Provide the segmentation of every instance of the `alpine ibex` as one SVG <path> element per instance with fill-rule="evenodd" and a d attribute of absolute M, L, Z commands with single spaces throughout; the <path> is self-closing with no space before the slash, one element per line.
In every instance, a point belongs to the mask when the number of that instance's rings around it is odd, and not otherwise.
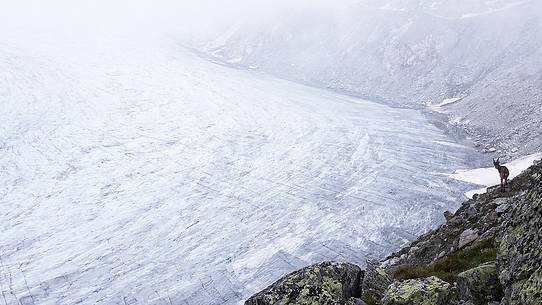
<path fill-rule="evenodd" d="M 493 163 L 495 167 L 498 171 L 500 176 L 501 190 L 504 191 L 505 189 L 505 187 L 508 183 L 509 171 L 507 167 L 503 166 L 500 165 L 500 158 L 495 159 L 497 160 L 493 159 Z"/>

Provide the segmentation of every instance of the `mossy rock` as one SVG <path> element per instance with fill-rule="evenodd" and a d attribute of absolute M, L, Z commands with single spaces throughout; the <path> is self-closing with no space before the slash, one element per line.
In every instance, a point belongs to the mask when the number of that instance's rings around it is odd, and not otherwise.
<path fill-rule="evenodd" d="M 332 262 L 325 262 L 320 264 L 314 265 L 289 274 L 261 292 L 253 296 L 244 303 L 247 305 L 334 305 L 355 304 L 351 297 L 359 298 L 361 293 L 360 288 L 360 283 L 363 273 L 359 267 L 353 264 Z"/>
<path fill-rule="evenodd" d="M 525 280 L 512 285 L 510 300 L 510 304 L 521 304 L 538 305 L 542 305 L 542 275 L 540 269 L 532 274 Z"/>
<path fill-rule="evenodd" d="M 436 276 L 445 281 L 451 284 L 455 283 L 458 274 L 481 265 L 485 263 L 495 261 L 497 255 L 497 251 L 494 239 L 485 239 L 474 245 L 458 251 L 442 258 L 431 264 L 417 266 L 405 265 L 397 267 L 393 273 L 393 278 L 397 280 L 415 279 Z"/>
<path fill-rule="evenodd" d="M 475 305 L 485 305 L 491 301 L 500 301 L 503 296 L 502 288 L 498 276 L 498 270 L 496 265 L 493 261 L 461 273 L 457 277 L 457 289 L 459 298 L 466 301 L 471 301 Z"/>
<path fill-rule="evenodd" d="M 529 189 L 523 194 L 517 197 L 508 213 L 510 216 L 504 224 L 498 254 L 498 264 L 500 268 L 499 278 L 504 290 L 504 303 L 511 305 L 542 305 L 542 187 L 542 167 L 536 166 L 530 169 L 529 179 L 524 179 L 523 184 L 528 185 Z"/>
<path fill-rule="evenodd" d="M 369 305 L 376 305 L 383 296 L 388 287 L 392 282 L 391 278 L 384 269 L 380 267 L 380 262 L 375 260 L 367 261 L 365 274 L 362 283 L 362 295 L 361 299 Z"/>
<path fill-rule="evenodd" d="M 434 276 L 425 279 L 409 280 L 394 283 L 390 285 L 381 303 L 384 305 L 446 305 L 455 304 L 457 297 L 454 287 L 448 283 Z"/>

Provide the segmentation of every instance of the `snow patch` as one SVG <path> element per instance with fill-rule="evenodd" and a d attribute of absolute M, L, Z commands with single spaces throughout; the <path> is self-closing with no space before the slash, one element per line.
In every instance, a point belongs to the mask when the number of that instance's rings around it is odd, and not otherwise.
<path fill-rule="evenodd" d="M 433 111 L 441 113 L 446 113 L 446 110 L 443 109 L 443 107 L 456 103 L 463 99 L 462 97 L 457 97 L 459 98 L 450 98 L 443 100 L 444 101 L 440 103 L 435 105 L 429 105 L 429 108 Z"/>
<path fill-rule="evenodd" d="M 482 194 L 486 192 L 487 187 L 489 187 L 500 184 L 500 178 L 495 168 L 493 167 L 488 167 L 486 168 L 481 168 L 465 170 L 458 170 L 452 174 L 447 174 L 447 176 L 456 180 L 462 181 L 483 186 L 486 186 L 483 188 L 470 191 L 464 194 L 469 198 L 472 198 L 476 194 Z M 542 153 L 536 153 L 515 160 L 504 165 L 509 169 L 510 173 L 509 180 L 517 176 L 527 168 L 533 165 L 533 162 L 542 158 Z"/>

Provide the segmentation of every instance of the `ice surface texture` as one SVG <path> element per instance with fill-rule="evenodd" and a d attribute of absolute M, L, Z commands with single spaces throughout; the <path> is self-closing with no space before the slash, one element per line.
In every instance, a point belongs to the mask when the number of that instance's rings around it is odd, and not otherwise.
<path fill-rule="evenodd" d="M 383 255 L 440 221 L 440 212 L 456 205 L 466 186 L 438 174 L 469 166 L 469 156 L 476 156 L 472 149 L 456 144 L 417 111 L 392 108 L 268 77 L 262 74 L 231 69 L 205 61 L 170 43 L 124 45 L 117 41 L 87 48 L 84 44 L 42 44 L 30 40 L 23 44 L 5 44 L 0 50 L 0 259 L 0 304 L 144 304 L 235 304 L 283 275 L 309 263 L 325 260 L 347 260 L 362 264 L 365 258 Z"/>

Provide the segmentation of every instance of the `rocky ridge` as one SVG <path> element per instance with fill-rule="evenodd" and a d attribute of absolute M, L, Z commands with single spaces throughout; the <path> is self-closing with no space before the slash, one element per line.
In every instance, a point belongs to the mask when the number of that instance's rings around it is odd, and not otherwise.
<path fill-rule="evenodd" d="M 330 304 L 337 305 L 347 304 L 416 305 L 448 305 L 487 305 L 533 305 L 542 304 L 542 223 L 542 161 L 536 161 L 534 165 L 512 180 L 504 192 L 498 187 L 489 188 L 488 192 L 465 202 L 455 213 L 447 213 L 447 222 L 438 228 L 423 235 L 407 246 L 382 261 L 368 261 L 365 270 L 348 263 L 326 262 L 306 268 L 288 275 L 246 301 L 246 305 Z"/>

